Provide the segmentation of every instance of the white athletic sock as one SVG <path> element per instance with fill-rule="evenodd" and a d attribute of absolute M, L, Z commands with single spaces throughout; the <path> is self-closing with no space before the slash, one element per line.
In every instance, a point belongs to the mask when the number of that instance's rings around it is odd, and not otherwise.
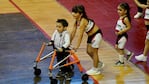
<path fill-rule="evenodd" d="M 119 60 L 120 62 L 124 62 L 124 55 L 119 55 Z"/>
<path fill-rule="evenodd" d="M 130 55 L 132 53 L 128 50 L 124 49 L 125 56 L 126 55 Z"/>

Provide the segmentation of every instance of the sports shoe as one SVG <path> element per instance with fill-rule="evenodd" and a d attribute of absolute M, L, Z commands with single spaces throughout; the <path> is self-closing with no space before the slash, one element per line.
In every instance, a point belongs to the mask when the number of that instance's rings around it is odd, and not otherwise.
<path fill-rule="evenodd" d="M 141 16 L 142 18 L 143 13 L 139 12 L 137 12 L 137 14 L 133 17 L 136 19 L 140 18 Z"/>
<path fill-rule="evenodd" d="M 142 54 L 138 56 L 135 56 L 135 59 L 139 61 L 147 61 L 147 57 Z"/>
<path fill-rule="evenodd" d="M 131 59 L 134 54 L 132 51 L 129 55 L 126 56 L 128 57 L 126 57 L 128 61 Z"/>
<path fill-rule="evenodd" d="M 102 69 L 104 67 L 104 63 L 100 61 L 98 64 L 98 69 Z"/>
<path fill-rule="evenodd" d="M 119 61 L 115 63 L 115 66 L 124 66 L 124 62 Z"/>
<path fill-rule="evenodd" d="M 92 68 L 86 72 L 86 74 L 91 75 L 99 75 L 101 73 L 99 69 Z"/>

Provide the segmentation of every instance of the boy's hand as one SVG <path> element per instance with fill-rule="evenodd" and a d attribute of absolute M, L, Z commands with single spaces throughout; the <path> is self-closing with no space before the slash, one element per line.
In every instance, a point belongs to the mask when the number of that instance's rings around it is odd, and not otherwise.
<path fill-rule="evenodd" d="M 57 51 L 59 52 L 63 52 L 63 49 L 62 48 L 58 48 Z"/>
<path fill-rule="evenodd" d="M 47 46 L 51 46 L 52 44 L 52 42 L 47 42 L 46 44 Z"/>

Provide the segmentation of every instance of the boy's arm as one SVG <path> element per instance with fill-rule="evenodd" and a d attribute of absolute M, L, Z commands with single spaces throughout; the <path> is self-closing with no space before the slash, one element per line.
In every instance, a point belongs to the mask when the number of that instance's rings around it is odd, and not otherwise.
<path fill-rule="evenodd" d="M 45 45 L 49 46 L 53 45 L 54 47 L 54 41 L 57 30 L 56 32 L 56 29 L 52 35 L 51 40 Z"/>

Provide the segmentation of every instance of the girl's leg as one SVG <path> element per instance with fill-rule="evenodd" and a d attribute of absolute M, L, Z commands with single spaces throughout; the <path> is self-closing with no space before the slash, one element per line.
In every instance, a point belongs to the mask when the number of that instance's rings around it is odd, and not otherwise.
<path fill-rule="evenodd" d="M 119 61 L 123 63 L 124 61 L 124 50 L 123 49 L 119 49 L 118 51 L 119 55 Z"/>
<path fill-rule="evenodd" d="M 145 45 L 144 49 L 143 54 L 136 56 L 134 57 L 139 61 L 147 61 L 147 55 L 149 51 L 149 40 L 146 39 L 145 41 Z"/>
<path fill-rule="evenodd" d="M 126 49 L 124 49 L 124 53 L 126 56 L 126 58 L 128 61 L 131 60 L 132 56 L 133 58 L 134 53 Z"/>
<path fill-rule="evenodd" d="M 147 55 L 149 51 L 149 31 L 148 31 L 147 31 L 145 43 L 145 45 L 144 49 L 143 54 L 136 56 L 134 57 L 139 61 L 147 61 Z M 147 30 L 149 30 L 149 21 L 146 21 L 145 19 L 145 23 Z"/>
<path fill-rule="evenodd" d="M 98 68 L 99 59 L 98 52 L 98 48 L 92 48 L 92 51 L 93 55 L 92 53 L 93 59 L 93 63 L 94 67 Z"/>
<path fill-rule="evenodd" d="M 145 41 L 145 45 L 143 53 L 144 56 L 148 56 L 147 55 L 149 51 L 149 40 L 146 39 Z"/>
<path fill-rule="evenodd" d="M 122 65 L 123 67 L 124 63 L 124 54 L 125 56 L 124 52 L 124 48 L 127 41 L 126 37 L 124 36 L 119 39 L 117 44 L 116 49 L 119 54 L 119 61 L 115 63 L 117 67 L 118 66 L 121 66 Z"/>
<path fill-rule="evenodd" d="M 87 44 L 87 52 L 86 50 L 87 54 L 92 58 L 90 59 L 93 59 L 93 55 L 91 54 L 93 54 L 91 48 L 91 44 Z"/>
<path fill-rule="evenodd" d="M 147 31 L 146 36 L 145 45 L 143 53 L 144 56 L 148 56 L 147 55 L 149 51 L 149 21 L 147 20 L 145 20 L 145 23 Z"/>
<path fill-rule="evenodd" d="M 98 66 L 99 61 L 98 54 L 98 48 L 92 48 L 92 47 L 89 43 L 87 46 L 87 52 L 92 59 L 93 61 L 93 65 L 96 69 Z"/>
<path fill-rule="evenodd" d="M 96 75 L 101 73 L 99 68 L 98 67 L 99 60 L 98 55 L 98 48 L 92 48 L 92 47 L 89 43 L 87 47 L 87 52 L 92 59 L 93 61 L 93 67 L 85 73 L 89 74 L 87 75 Z"/>
<path fill-rule="evenodd" d="M 102 37 L 100 33 L 98 33 L 98 35 L 97 33 L 93 39 L 92 38 L 92 43 L 89 44 L 88 42 L 87 47 L 87 51 L 88 55 L 92 58 L 93 62 L 93 68 L 92 68 L 86 72 L 88 75 L 95 75 L 100 74 L 100 67 L 102 67 L 98 65 L 101 64 L 102 64 L 103 67 L 103 63 L 101 63 L 99 62 L 98 51 L 99 46 L 102 40 Z"/>

